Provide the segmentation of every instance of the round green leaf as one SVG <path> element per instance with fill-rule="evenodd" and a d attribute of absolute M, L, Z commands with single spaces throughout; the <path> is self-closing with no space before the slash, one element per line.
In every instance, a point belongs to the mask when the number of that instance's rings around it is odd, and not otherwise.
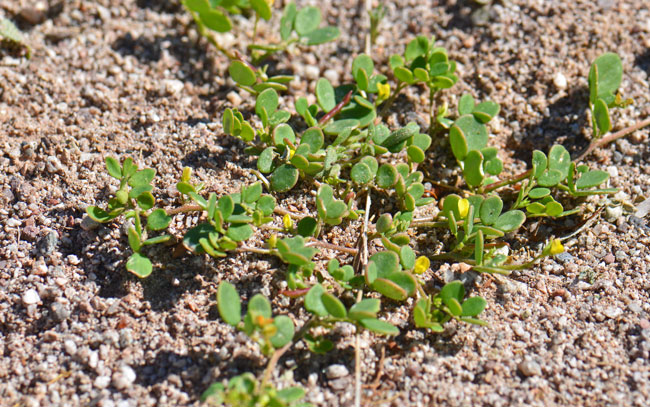
<path fill-rule="evenodd" d="M 414 145 L 412 145 L 407 148 L 407 155 L 410 161 L 417 163 L 422 163 L 425 159 L 425 154 L 423 150 L 419 147 Z"/>
<path fill-rule="evenodd" d="M 595 118 L 596 125 L 601 135 L 605 134 L 610 131 L 612 126 L 610 117 L 608 107 L 606 103 L 602 98 L 598 98 L 594 104 L 593 109 L 593 114 Z"/>
<path fill-rule="evenodd" d="M 359 54 L 354 60 L 352 66 L 352 74 L 355 78 L 358 70 L 364 70 L 368 78 L 372 75 L 374 68 L 374 63 L 371 57 L 366 54 Z"/>
<path fill-rule="evenodd" d="M 458 104 L 458 108 L 459 114 L 460 116 L 468 114 L 471 114 L 474 109 L 474 105 L 475 103 L 474 99 L 471 94 L 464 94 L 460 99 Z"/>
<path fill-rule="evenodd" d="M 583 174 L 580 178 L 576 183 L 576 188 L 581 189 L 589 188 L 598 186 L 604 182 L 609 178 L 609 173 L 599 170 L 592 170 Z"/>
<path fill-rule="evenodd" d="M 229 73 L 232 79 L 237 83 L 243 86 L 250 86 L 254 84 L 257 80 L 255 72 L 248 66 L 244 63 L 238 60 L 231 61 L 229 68 Z"/>
<path fill-rule="evenodd" d="M 486 126 L 479 122 L 471 115 L 465 115 L 460 117 L 454 122 L 454 126 L 456 126 L 462 131 L 467 143 L 467 151 L 476 150 L 480 150 L 487 146 L 488 134 Z"/>
<path fill-rule="evenodd" d="M 614 53 L 605 53 L 597 58 L 592 64 L 589 76 L 590 97 L 590 101 L 593 105 L 598 98 L 604 99 L 605 103 L 609 105 L 614 101 L 616 92 L 620 85 L 622 80 L 622 65 L 620 57 Z"/>
<path fill-rule="evenodd" d="M 452 151 L 457 160 L 462 161 L 466 156 L 468 152 L 468 143 L 464 133 L 458 126 L 455 125 L 450 128 L 449 135 L 449 139 Z"/>
<path fill-rule="evenodd" d="M 324 288 L 320 284 L 316 284 L 309 290 L 305 297 L 304 302 L 304 306 L 306 310 L 316 315 L 322 317 L 329 315 L 329 314 L 323 303 L 321 297 L 325 292 Z"/>
<path fill-rule="evenodd" d="M 149 192 L 143 192 L 136 199 L 139 207 L 144 210 L 148 210 L 152 208 L 155 204 L 155 199 L 151 193 Z"/>
<path fill-rule="evenodd" d="M 292 127 L 285 123 L 282 123 L 275 128 L 273 132 L 273 138 L 276 145 L 286 145 L 286 138 L 291 144 L 295 144 L 296 137 Z"/>
<path fill-rule="evenodd" d="M 325 308 L 329 314 L 335 318 L 339 318 L 341 319 L 346 318 L 347 314 L 346 308 L 340 300 L 336 297 L 330 293 L 325 292 L 325 293 L 321 295 L 321 300 Z"/>
<path fill-rule="evenodd" d="M 299 176 L 299 172 L 294 166 L 287 164 L 283 164 L 275 170 L 272 174 L 270 178 L 271 184 L 272 189 L 277 192 L 286 192 L 295 186 L 298 180 Z"/>
<path fill-rule="evenodd" d="M 538 188 L 534 188 L 529 192 L 528 196 L 532 199 L 540 199 L 550 194 L 550 189 L 542 187 L 536 187 Z"/>
<path fill-rule="evenodd" d="M 325 78 L 321 78 L 317 81 L 316 88 L 316 94 L 317 100 L 321 108 L 326 112 L 331 111 L 336 105 L 334 89 L 330 82 Z"/>
<path fill-rule="evenodd" d="M 147 219 L 147 229 L 151 230 L 155 230 L 155 231 L 164 229 L 168 226 L 172 219 L 171 217 L 167 215 L 164 209 L 159 208 L 150 213 Z"/>
<path fill-rule="evenodd" d="M 241 224 L 237 224 L 231 225 L 228 229 L 226 233 L 227 236 L 236 242 L 244 241 L 248 239 L 252 236 L 253 232 L 252 228 L 249 224 L 243 223 Z"/>
<path fill-rule="evenodd" d="M 488 174 L 493 175 L 495 176 L 500 174 L 503 169 L 503 162 L 498 158 L 496 157 L 491 159 L 484 162 L 484 169 Z"/>
<path fill-rule="evenodd" d="M 147 168 L 142 170 L 138 171 L 129 178 L 128 184 L 133 187 L 143 186 L 151 183 L 156 173 L 156 169 Z"/>
<path fill-rule="evenodd" d="M 219 286 L 217 292 L 217 307 L 222 320 L 232 326 L 236 326 L 241 320 L 241 300 L 237 291 L 233 285 L 228 282 L 222 281 Z"/>
<path fill-rule="evenodd" d="M 340 36 L 340 32 L 338 28 L 333 26 L 325 26 L 327 27 L 318 28 L 310 32 L 303 37 L 303 41 L 309 46 L 322 44 L 328 42 L 333 41 Z"/>
<path fill-rule="evenodd" d="M 411 61 L 418 57 L 427 55 L 429 48 L 429 41 L 427 37 L 423 36 L 419 36 L 409 42 L 405 50 L 405 57 L 407 61 Z"/>
<path fill-rule="evenodd" d="M 570 154 L 562 145 L 556 144 L 551 149 L 549 153 L 548 160 L 548 168 L 552 170 L 559 170 L 562 176 L 561 180 L 564 180 L 568 175 L 571 162 Z"/>
<path fill-rule="evenodd" d="M 110 176 L 117 179 L 121 179 L 122 177 L 122 171 L 121 167 L 119 163 L 115 158 L 108 156 L 105 158 L 105 162 L 107 170 Z"/>
<path fill-rule="evenodd" d="M 275 147 L 268 147 L 263 150 L 258 159 L 257 164 L 257 168 L 263 173 L 270 173 L 273 168 L 273 164 L 275 153 Z"/>
<path fill-rule="evenodd" d="M 303 8 L 298 11 L 296 17 L 294 25 L 296 31 L 299 35 L 303 36 L 317 29 L 320 24 L 321 20 L 321 13 L 319 8 L 309 6 Z"/>
<path fill-rule="evenodd" d="M 324 143 L 324 136 L 321 128 L 313 127 L 308 129 L 302 134 L 301 138 L 300 143 L 309 145 L 310 149 L 310 153 L 314 154 L 318 152 L 322 147 Z"/>
<path fill-rule="evenodd" d="M 230 31 L 232 27 L 229 18 L 220 11 L 216 9 L 210 9 L 209 11 L 203 12 L 199 14 L 200 19 L 203 24 L 210 29 L 215 31 L 224 33 Z"/>
<path fill-rule="evenodd" d="M 546 169 L 547 167 L 548 161 L 546 156 L 543 152 L 538 150 L 533 151 L 532 161 L 535 169 L 534 178 L 540 178 Z"/>
<path fill-rule="evenodd" d="M 300 236 L 306 237 L 315 236 L 316 232 L 318 229 L 318 224 L 317 220 L 311 217 L 304 217 L 298 221 L 297 226 L 297 231 Z"/>
<path fill-rule="evenodd" d="M 377 270 L 377 274 L 379 277 L 383 277 L 400 270 L 400 260 L 398 254 L 394 252 L 390 251 L 383 251 L 374 254 L 370 257 L 369 261 L 375 263 Z"/>
<path fill-rule="evenodd" d="M 489 226 L 494 224 L 497 220 L 501 212 L 503 207 L 503 203 L 500 197 L 496 195 L 492 195 L 483 201 L 480 207 L 480 216 L 481 222 L 485 225 Z"/>
<path fill-rule="evenodd" d="M 152 264 L 150 260 L 146 257 L 138 253 L 133 253 L 129 258 L 126 264 L 127 270 L 141 278 L 144 278 L 150 275 L 152 271 Z"/>
<path fill-rule="evenodd" d="M 291 2 L 286 5 L 281 19 L 280 26 L 280 32 L 282 40 L 285 41 L 289 38 L 293 29 L 295 19 L 297 12 L 295 3 Z"/>
<path fill-rule="evenodd" d="M 269 117 L 274 114 L 277 109 L 279 102 L 279 98 L 277 93 L 274 89 L 270 88 L 263 91 L 258 95 L 256 100 L 255 111 L 258 116 L 262 116 L 262 109 L 266 110 L 266 112 Z"/>
<path fill-rule="evenodd" d="M 248 308 L 247 313 L 253 316 L 261 316 L 265 318 L 270 318 L 272 314 L 271 305 L 268 299 L 261 294 L 255 294 L 251 299 L 248 304 Z"/>
<path fill-rule="evenodd" d="M 545 205 L 544 205 L 539 202 L 534 202 L 526 206 L 526 209 L 528 213 L 536 215 L 541 214 L 545 212 Z"/>
<path fill-rule="evenodd" d="M 376 182 L 379 187 L 387 189 L 392 187 L 397 181 L 399 175 L 396 169 L 393 165 L 389 164 L 382 164 L 378 169 L 376 177 Z"/>
<path fill-rule="evenodd" d="M 408 298 L 408 294 L 406 290 L 396 283 L 392 281 L 385 278 L 376 278 L 371 285 L 373 289 L 385 296 L 393 300 L 402 301 Z"/>
<path fill-rule="evenodd" d="M 343 119 L 341 120 L 337 120 L 332 122 L 325 127 L 324 133 L 330 135 L 337 135 L 348 129 L 352 129 L 356 128 L 360 126 L 360 121 L 357 119 Z"/>
<path fill-rule="evenodd" d="M 249 0 L 251 6 L 259 16 L 263 19 L 268 21 L 271 18 L 272 12 L 269 2 L 266 0 Z"/>
<path fill-rule="evenodd" d="M 550 187 L 556 185 L 564 179 L 563 175 L 561 171 L 556 169 L 550 169 L 545 172 L 538 178 L 538 182 L 541 186 L 546 187 Z"/>
<path fill-rule="evenodd" d="M 471 297 L 462 303 L 462 311 L 461 316 L 466 316 L 473 317 L 478 315 L 486 308 L 487 302 L 481 297 Z"/>
<path fill-rule="evenodd" d="M 282 347 L 292 341 L 294 335 L 295 329 L 294 325 L 291 319 L 288 316 L 282 315 L 274 318 L 273 324 L 277 330 L 276 334 L 270 338 L 271 344 L 277 349 Z"/>
<path fill-rule="evenodd" d="M 475 187 L 481 185 L 483 181 L 484 176 L 483 169 L 483 157 L 480 151 L 474 150 L 469 151 L 464 160 L 463 172 L 466 183 L 471 187 Z"/>
<path fill-rule="evenodd" d="M 352 167 L 351 173 L 351 177 L 354 182 L 358 184 L 364 184 L 369 183 L 373 176 L 371 169 L 364 163 L 359 162 Z"/>
<path fill-rule="evenodd" d="M 396 67 L 394 70 L 394 76 L 400 81 L 404 82 L 408 84 L 412 84 L 414 79 L 413 80 L 413 75 L 412 71 L 405 67 Z"/>
<path fill-rule="evenodd" d="M 506 233 L 511 232 L 519 228 L 524 222 L 526 218 L 524 212 L 517 210 L 511 210 L 499 216 L 498 220 L 494 223 L 494 227 Z"/>
<path fill-rule="evenodd" d="M 258 199 L 257 204 L 257 209 L 261 210 L 264 216 L 268 216 L 272 214 L 275 208 L 276 202 L 275 198 L 270 195 L 264 194 Z"/>
<path fill-rule="evenodd" d="M 90 206 L 86 208 L 86 212 L 89 216 L 89 217 L 97 222 L 104 223 L 109 221 L 115 218 L 115 216 L 111 216 L 108 212 L 96 206 Z"/>
<path fill-rule="evenodd" d="M 485 101 L 474 107 L 473 114 L 476 119 L 482 123 L 486 123 L 490 121 L 494 117 L 498 114 L 500 108 L 499 104 L 492 101 Z"/>
<path fill-rule="evenodd" d="M 563 207 L 559 202 L 553 201 L 549 201 L 545 206 L 545 210 L 544 210 L 547 215 L 553 217 L 559 216 L 563 211 Z"/>
<path fill-rule="evenodd" d="M 458 281 L 453 281 L 444 285 L 441 290 L 440 294 L 439 294 L 443 302 L 447 305 L 450 300 L 454 299 L 458 302 L 462 302 L 465 294 L 465 290 L 462 282 Z"/>

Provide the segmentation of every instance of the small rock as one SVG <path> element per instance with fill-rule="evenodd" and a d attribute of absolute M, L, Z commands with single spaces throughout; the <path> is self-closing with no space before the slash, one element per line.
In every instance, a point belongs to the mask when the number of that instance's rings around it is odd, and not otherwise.
<path fill-rule="evenodd" d="M 327 69 L 323 74 L 323 75 L 328 81 L 334 85 L 338 83 L 340 77 L 338 71 L 333 69 Z"/>
<path fill-rule="evenodd" d="M 22 239 L 29 242 L 35 242 L 38 237 L 40 233 L 40 229 L 37 227 L 33 225 L 28 225 L 24 227 L 23 227 L 21 231 L 21 239 Z"/>
<path fill-rule="evenodd" d="M 603 261 L 607 264 L 611 264 L 615 262 L 615 257 L 612 253 L 608 253 L 605 257 L 604 255 Z"/>
<path fill-rule="evenodd" d="M 242 99 L 240 95 L 236 92 L 235 91 L 231 91 L 226 96 L 228 100 L 232 105 L 233 107 L 237 107 L 242 103 Z"/>
<path fill-rule="evenodd" d="M 77 346 L 74 341 L 70 340 L 65 340 L 64 343 L 64 349 L 67 354 L 71 356 L 74 356 L 77 352 Z"/>
<path fill-rule="evenodd" d="M 608 166 L 606 169 L 610 176 L 610 178 L 618 178 L 619 174 L 618 169 L 618 167 L 614 166 Z"/>
<path fill-rule="evenodd" d="M 43 338 L 44 342 L 50 343 L 59 341 L 59 336 L 56 332 L 49 330 L 50 331 L 46 331 L 43 335 Z"/>
<path fill-rule="evenodd" d="M 567 86 L 567 80 L 565 76 L 560 72 L 559 72 L 553 77 L 553 82 L 556 87 L 561 90 L 565 89 Z"/>
<path fill-rule="evenodd" d="M 614 207 L 607 207 L 605 211 L 605 217 L 608 222 L 613 223 L 620 217 L 622 216 L 623 212 L 623 208 L 620 206 L 616 206 Z"/>
<path fill-rule="evenodd" d="M 93 230 L 97 228 L 101 225 L 100 223 L 94 220 L 87 215 L 81 220 L 80 226 L 83 230 L 88 231 L 89 231 Z"/>
<path fill-rule="evenodd" d="M 320 69 L 316 66 L 311 65 L 306 67 L 305 68 L 305 76 L 307 79 L 314 80 L 318 79 L 318 78 L 320 74 Z"/>
<path fill-rule="evenodd" d="M 133 343 L 133 339 L 132 330 L 129 328 L 125 328 L 120 330 L 119 335 L 119 344 L 121 348 L 124 348 L 129 346 Z"/>
<path fill-rule="evenodd" d="M 337 391 L 345 390 L 350 384 L 348 379 L 344 378 L 342 378 L 338 379 L 332 380 L 328 382 L 329 386 L 334 390 L 339 390 Z"/>
<path fill-rule="evenodd" d="M 329 366 L 326 370 L 325 374 L 328 380 L 338 379 L 339 378 L 347 376 L 349 374 L 348 369 L 343 365 L 339 364 L 336 364 Z"/>
<path fill-rule="evenodd" d="M 76 265 L 80 264 L 81 260 L 75 255 L 71 254 L 72 255 L 68 255 L 67 258 L 68 263 L 72 265 Z"/>
<path fill-rule="evenodd" d="M 615 319 L 623 313 L 623 309 L 616 307 L 611 306 L 613 307 L 607 307 L 603 312 L 603 314 L 607 317 L 611 319 Z"/>
<path fill-rule="evenodd" d="M 175 79 L 169 79 L 167 80 L 163 80 L 163 85 L 165 90 L 168 94 L 175 95 L 181 92 L 184 88 L 184 84 L 182 81 Z"/>
<path fill-rule="evenodd" d="M 33 7 L 27 7 L 20 10 L 19 14 L 19 18 L 31 25 L 36 25 L 41 23 L 45 21 L 47 16 L 44 11 Z"/>
<path fill-rule="evenodd" d="M 107 376 L 99 376 L 95 379 L 94 383 L 94 387 L 101 389 L 107 388 L 111 381 L 111 377 Z"/>
<path fill-rule="evenodd" d="M 41 300 L 39 295 L 36 290 L 32 289 L 29 289 L 23 293 L 22 298 L 23 305 L 27 306 L 39 303 Z"/>
<path fill-rule="evenodd" d="M 617 261 L 621 262 L 627 258 L 628 257 L 629 257 L 623 250 L 619 250 L 615 252 L 615 257 Z"/>
<path fill-rule="evenodd" d="M 519 363 L 517 367 L 519 372 L 526 377 L 537 376 L 541 375 L 541 368 L 539 364 L 531 360 L 526 360 L 520 363 Z"/>
<path fill-rule="evenodd" d="M 119 335 L 116 330 L 110 329 L 103 333 L 102 339 L 105 344 L 113 346 L 117 346 L 119 343 Z"/>
<path fill-rule="evenodd" d="M 642 218 L 646 216 L 650 211 L 650 198 L 649 198 L 644 200 L 644 201 L 637 205 L 636 209 L 637 209 L 634 215 L 638 218 Z"/>
<path fill-rule="evenodd" d="M 134 383 L 136 379 L 136 374 L 134 370 L 130 366 L 126 365 L 122 365 L 119 370 L 113 374 L 112 381 L 113 386 L 119 390 L 124 389 L 128 387 Z"/>
<path fill-rule="evenodd" d="M 37 244 L 37 250 L 40 254 L 44 256 L 48 256 L 52 254 L 55 250 L 59 242 L 57 233 L 53 231 L 49 231 L 46 235 L 39 240 Z"/>
<path fill-rule="evenodd" d="M 64 168 L 59 159 L 55 156 L 48 156 L 46 160 L 46 168 L 48 172 L 53 173 L 58 173 L 63 174 L 64 172 Z"/>
<path fill-rule="evenodd" d="M 643 312 L 643 309 L 641 305 L 638 301 L 634 301 L 628 304 L 628 309 L 632 312 L 639 314 Z"/>
<path fill-rule="evenodd" d="M 555 259 L 563 263 L 565 263 L 570 262 L 574 260 L 574 256 L 570 254 L 571 253 L 565 251 L 554 256 Z"/>
<path fill-rule="evenodd" d="M 53 319 L 58 322 L 61 322 L 68 319 L 71 315 L 71 311 L 63 304 L 59 302 L 53 302 L 50 308 L 52 313 Z"/>

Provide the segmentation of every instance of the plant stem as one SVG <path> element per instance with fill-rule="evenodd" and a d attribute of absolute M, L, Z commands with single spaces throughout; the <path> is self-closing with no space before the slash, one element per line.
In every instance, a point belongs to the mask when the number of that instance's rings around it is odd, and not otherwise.
<path fill-rule="evenodd" d="M 202 211 L 203 209 L 197 204 L 186 204 L 177 208 L 171 209 L 166 211 L 167 215 L 171 216 L 176 214 L 189 212 Z"/>
<path fill-rule="evenodd" d="M 384 117 L 392 105 L 395 101 L 401 90 L 408 85 L 404 82 L 399 81 L 394 93 L 392 93 L 388 99 L 384 103 L 381 110 L 377 116 L 375 123 L 376 125 Z"/>
<path fill-rule="evenodd" d="M 650 118 L 647 119 L 628 127 L 618 131 L 616 133 L 612 133 L 598 140 L 593 141 L 584 152 L 572 161 L 577 162 L 582 160 L 596 149 L 604 146 L 609 143 L 626 136 L 638 130 L 650 125 Z"/>
<path fill-rule="evenodd" d="M 280 207 L 275 207 L 274 210 L 274 212 L 280 215 L 289 215 L 292 219 L 296 219 L 299 220 L 303 218 L 299 215 L 289 211 Z"/>
<path fill-rule="evenodd" d="M 274 352 L 267 365 L 264 372 L 263 377 L 260 388 L 260 391 L 264 391 L 266 384 L 270 379 L 273 371 L 279 360 L 284 353 L 290 348 L 294 341 L 288 343 L 284 346 L 282 348 L 278 349 Z"/>
<path fill-rule="evenodd" d="M 323 126 L 344 108 L 350 101 L 353 92 L 351 89 L 338 104 L 331 110 L 321 118 L 318 122 L 320 126 Z"/>
<path fill-rule="evenodd" d="M 316 246 L 331 250 L 343 252 L 348 254 L 357 255 L 358 250 L 354 248 L 350 248 L 333 244 L 312 238 L 313 239 L 304 246 Z"/>
<path fill-rule="evenodd" d="M 269 255 L 273 254 L 273 250 L 269 249 L 265 249 L 257 247 L 251 247 L 243 245 L 238 247 L 236 251 L 240 253 L 247 252 L 257 253 L 258 254 Z"/>

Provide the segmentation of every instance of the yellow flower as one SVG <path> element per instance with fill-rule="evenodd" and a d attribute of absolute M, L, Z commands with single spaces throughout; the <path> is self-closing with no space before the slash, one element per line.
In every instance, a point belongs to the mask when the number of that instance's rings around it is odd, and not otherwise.
<path fill-rule="evenodd" d="M 378 99 L 383 101 L 384 100 L 388 99 L 390 95 L 390 85 L 388 84 L 379 83 L 377 84 L 378 94 Z"/>
<path fill-rule="evenodd" d="M 294 154 L 295 154 L 295 150 L 290 147 L 288 147 L 289 149 L 289 159 L 293 158 Z"/>
<path fill-rule="evenodd" d="M 468 200 L 464 198 L 458 201 L 458 208 L 461 219 L 464 219 L 467 215 L 469 211 L 469 207 L 470 205 Z"/>
<path fill-rule="evenodd" d="M 564 252 L 564 248 L 561 241 L 559 239 L 555 239 L 550 243 L 550 247 L 549 251 L 550 255 L 556 255 Z"/>
<path fill-rule="evenodd" d="M 413 272 L 416 274 L 421 274 L 428 270 L 430 266 L 430 261 L 427 257 L 423 256 L 421 256 L 416 260 Z"/>
<path fill-rule="evenodd" d="M 283 225 L 286 231 L 287 230 L 291 230 L 293 227 L 293 221 L 288 213 L 283 216 Z"/>

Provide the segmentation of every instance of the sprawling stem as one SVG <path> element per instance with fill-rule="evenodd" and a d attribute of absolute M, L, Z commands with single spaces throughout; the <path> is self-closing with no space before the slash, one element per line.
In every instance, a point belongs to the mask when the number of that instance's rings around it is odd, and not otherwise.
<path fill-rule="evenodd" d="M 596 149 L 604 146 L 609 143 L 626 136 L 633 132 L 643 128 L 650 125 L 650 117 L 640 122 L 616 132 L 617 133 L 612 133 L 598 140 L 594 140 L 583 153 L 578 156 L 573 162 L 577 162 L 582 160 Z"/>

